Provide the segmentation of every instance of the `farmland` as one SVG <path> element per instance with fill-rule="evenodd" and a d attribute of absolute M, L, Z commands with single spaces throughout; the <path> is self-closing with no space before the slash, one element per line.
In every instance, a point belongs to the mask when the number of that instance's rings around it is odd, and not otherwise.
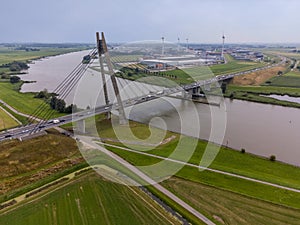
<path fill-rule="evenodd" d="M 0 168 L 2 172 L 0 178 L 0 203 L 34 188 L 50 180 L 55 179 L 56 176 L 60 176 L 60 173 L 73 167 L 78 165 L 83 162 L 79 152 L 75 141 L 50 129 L 48 136 L 42 136 L 21 142 L 17 140 L 6 141 L 1 143 L 0 158 Z"/>
<path fill-rule="evenodd" d="M 31 224 L 35 221 L 39 221 L 39 225 L 58 224 L 69 224 L 73 225 L 92 224 L 155 224 L 180 224 L 171 216 L 165 211 L 147 195 L 135 187 L 129 187 L 122 185 L 109 182 L 94 173 L 81 177 L 66 186 L 60 188 L 40 198 L 34 200 L 34 204 L 28 203 L 20 206 L 16 209 L 0 216 L 0 224 L 14 225 L 12 224 L 24 225 Z"/>
<path fill-rule="evenodd" d="M 293 224 L 297 224 L 300 219 L 300 210 L 276 205 L 263 201 L 251 198 L 252 197 L 243 196 L 227 191 L 223 189 L 199 183 L 176 177 L 173 177 L 163 182 L 163 185 L 196 208 L 197 210 L 201 210 L 210 215 L 222 224 L 230 224 L 234 225 L 245 224 L 272 224 L 276 225 Z"/>

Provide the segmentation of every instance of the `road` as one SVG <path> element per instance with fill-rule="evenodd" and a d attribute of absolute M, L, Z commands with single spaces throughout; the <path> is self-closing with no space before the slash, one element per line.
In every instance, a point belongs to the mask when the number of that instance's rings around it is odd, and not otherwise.
<path fill-rule="evenodd" d="M 151 184 L 158 190 L 171 199 L 188 211 L 206 224 L 211 225 L 215 225 L 215 223 L 214 223 L 202 214 L 185 202 L 176 196 L 168 190 L 159 184 L 151 178 L 142 172 L 137 168 L 126 161 L 124 159 L 102 147 L 93 141 L 94 137 L 80 136 L 79 137 L 80 141 L 85 144 L 93 148 L 93 149 L 97 149 L 104 153 L 134 173 L 148 183 Z"/>

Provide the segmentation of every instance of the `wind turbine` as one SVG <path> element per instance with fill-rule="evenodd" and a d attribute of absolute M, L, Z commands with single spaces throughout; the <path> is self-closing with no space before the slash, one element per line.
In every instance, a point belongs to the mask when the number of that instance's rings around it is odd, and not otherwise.
<path fill-rule="evenodd" d="M 165 52 L 164 46 L 165 48 L 164 43 L 165 38 L 164 37 L 160 38 L 162 39 L 162 58 L 164 55 L 164 50 Z"/>
<path fill-rule="evenodd" d="M 225 40 L 224 31 L 223 33 L 222 38 L 223 44 L 222 42 L 222 47 L 221 58 L 224 59 L 224 48 Z"/>
<path fill-rule="evenodd" d="M 186 38 L 187 45 L 187 49 L 189 49 L 189 40 L 190 39 Z"/>

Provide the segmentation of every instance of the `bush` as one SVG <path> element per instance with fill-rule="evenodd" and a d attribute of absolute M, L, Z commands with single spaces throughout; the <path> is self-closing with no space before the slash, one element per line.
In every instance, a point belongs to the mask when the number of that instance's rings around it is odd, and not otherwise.
<path fill-rule="evenodd" d="M 10 79 L 10 81 L 12 84 L 17 83 L 20 81 L 20 77 L 16 76 L 11 76 Z"/>
<path fill-rule="evenodd" d="M 1 79 L 9 79 L 10 77 L 10 76 L 6 74 L 2 74 L 1 77 Z"/>
<path fill-rule="evenodd" d="M 245 149 L 243 148 L 241 149 L 241 153 L 245 154 L 243 153 L 245 153 Z"/>
<path fill-rule="evenodd" d="M 272 162 L 276 161 L 276 156 L 275 155 L 271 155 L 270 157 L 270 161 L 274 161 Z"/>

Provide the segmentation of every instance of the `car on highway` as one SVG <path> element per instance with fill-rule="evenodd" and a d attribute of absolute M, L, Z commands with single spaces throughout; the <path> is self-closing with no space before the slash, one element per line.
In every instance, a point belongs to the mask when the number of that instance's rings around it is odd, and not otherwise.
<path fill-rule="evenodd" d="M 58 119 L 54 119 L 53 122 L 55 124 L 59 123 L 61 121 Z"/>

